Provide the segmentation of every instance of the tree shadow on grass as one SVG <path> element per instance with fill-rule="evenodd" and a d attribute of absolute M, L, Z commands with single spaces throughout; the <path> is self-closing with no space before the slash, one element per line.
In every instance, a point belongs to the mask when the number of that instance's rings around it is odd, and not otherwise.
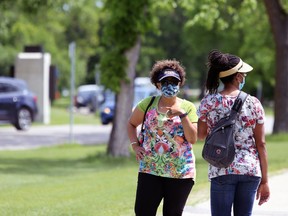
<path fill-rule="evenodd" d="M 78 174 L 81 172 L 99 172 L 105 170 L 110 170 L 117 169 L 125 167 L 134 166 L 138 166 L 133 156 L 126 158 L 116 158 L 109 156 L 104 152 L 98 152 L 87 155 L 81 158 L 42 158 L 38 157 L 22 158 L 6 158 L 0 157 L 0 173 L 5 174 L 33 174 L 38 175 L 57 176 L 61 176 Z"/>

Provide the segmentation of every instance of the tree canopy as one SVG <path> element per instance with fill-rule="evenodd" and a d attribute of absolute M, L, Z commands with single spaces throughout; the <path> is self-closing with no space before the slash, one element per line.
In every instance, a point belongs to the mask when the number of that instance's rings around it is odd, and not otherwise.
<path fill-rule="evenodd" d="M 253 73 L 249 74 L 245 90 L 261 99 L 265 103 L 266 101 L 273 102 L 276 83 L 284 79 L 278 74 L 286 74 L 286 68 L 278 62 L 276 57 L 281 56 L 279 45 L 285 47 L 285 44 L 276 42 L 287 40 L 276 33 L 278 20 L 282 29 L 279 34 L 287 31 L 285 25 L 280 24 L 287 18 L 288 1 L 277 0 L 272 3 L 267 0 L 260 1 L 254 0 L 205 0 L 201 1 L 193 0 L 165 0 L 161 1 L 151 0 L 124 1 L 110 0 L 83 0 L 79 1 L 71 0 L 17 0 L 13 1 L 4 0 L 0 1 L 0 75 L 9 75 L 11 66 L 14 62 L 16 54 L 22 51 L 24 46 L 39 44 L 43 46 L 45 51 L 50 52 L 52 56 L 52 63 L 60 70 L 59 89 L 68 88 L 70 69 L 68 54 L 68 44 L 73 41 L 77 43 L 76 52 L 77 57 L 76 68 L 76 85 L 95 82 L 95 70 L 100 64 L 101 83 L 123 96 L 125 84 L 131 82 L 134 76 L 147 76 L 151 67 L 157 59 L 179 59 L 186 68 L 187 74 L 187 85 L 191 88 L 202 88 L 206 75 L 206 67 L 207 55 L 212 48 L 238 55 L 254 67 Z M 137 43 L 141 44 L 138 62 L 132 76 L 126 73 L 130 63 L 127 54 Z M 123 109 L 131 107 L 130 101 Z M 279 95 L 287 101 L 286 95 Z M 279 103 L 282 108 L 285 104 Z M 273 16 L 271 11 L 276 12 Z M 278 76 L 278 81 L 274 78 Z"/>
<path fill-rule="evenodd" d="M 221 0 L 214 1 L 208 0 L 200 3 L 194 0 L 176 1 L 171 0 L 161 1 L 136 1 L 140 5 L 146 4 L 146 11 L 144 15 L 140 13 L 134 1 L 109 1 L 105 2 L 100 0 L 67 1 L 61 0 L 55 1 L 49 0 L 41 1 L 37 0 L 13 1 L 3 0 L 0 4 L 0 42 L 0 60 L 0 74 L 8 75 L 17 53 L 22 51 L 25 45 L 41 44 L 47 52 L 52 53 L 52 63 L 58 67 L 60 72 L 59 88 L 67 88 L 69 84 L 69 77 L 68 44 L 74 40 L 77 45 L 76 52 L 77 56 L 76 73 L 77 85 L 87 82 L 91 83 L 95 81 L 95 66 L 101 62 L 102 82 L 107 86 L 119 92 L 119 84 L 118 79 L 124 77 L 123 67 L 125 63 L 125 58 L 121 57 L 125 49 L 131 45 L 135 39 L 136 35 L 141 34 L 142 44 L 139 62 L 136 69 L 137 76 L 147 76 L 150 68 L 156 60 L 166 58 L 175 58 L 180 60 L 186 68 L 188 77 L 187 84 L 194 89 L 202 86 L 205 75 L 205 69 L 206 56 L 210 49 L 215 48 L 237 54 L 253 65 L 257 72 L 252 74 L 254 80 L 261 80 L 266 87 L 264 91 L 264 98 L 272 99 L 275 80 L 270 78 L 274 71 L 274 46 L 264 5 L 255 0 L 233 1 Z M 258 83 L 248 81 L 247 88 L 256 91 Z M 123 36 L 126 32 L 130 33 L 128 38 Z M 109 11 L 115 11 L 113 17 Z"/>
<path fill-rule="evenodd" d="M 86 82 L 87 70 L 87 60 L 99 50 L 100 39 L 99 34 L 102 16 L 101 12 L 102 10 L 93 0 L 73 1 L 64 1 L 60 0 L 56 1 L 50 0 L 43 1 L 39 0 L 31 0 L 19 1 L 0 1 L 0 8 L 1 11 L 0 16 L 0 50 L 0 75 L 9 75 L 11 65 L 13 65 L 17 53 L 22 52 L 24 46 L 31 45 L 41 45 L 45 52 L 51 53 L 52 59 L 52 63 L 60 70 L 59 89 L 69 87 L 69 81 L 70 67 L 68 53 L 68 44 L 73 41 L 77 43 L 77 56 L 76 75 L 77 85 Z M 95 68 L 89 72 L 94 73 Z"/>

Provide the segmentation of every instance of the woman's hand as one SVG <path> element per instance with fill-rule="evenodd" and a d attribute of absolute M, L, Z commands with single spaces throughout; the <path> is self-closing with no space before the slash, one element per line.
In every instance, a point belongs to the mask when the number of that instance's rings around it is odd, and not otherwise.
<path fill-rule="evenodd" d="M 270 191 L 268 183 L 261 183 L 258 188 L 256 197 L 257 201 L 259 198 L 259 202 L 258 205 L 261 205 L 269 200 L 270 196 Z"/>
<path fill-rule="evenodd" d="M 166 107 L 167 110 L 166 115 L 168 118 L 173 118 L 174 116 L 178 116 L 185 113 L 185 111 L 179 107 L 177 106 L 172 108 L 170 107 Z"/>
<path fill-rule="evenodd" d="M 137 144 L 133 144 L 132 147 L 133 151 L 135 152 L 137 161 L 139 161 L 139 160 L 143 159 L 143 158 L 145 154 L 145 149 Z"/>

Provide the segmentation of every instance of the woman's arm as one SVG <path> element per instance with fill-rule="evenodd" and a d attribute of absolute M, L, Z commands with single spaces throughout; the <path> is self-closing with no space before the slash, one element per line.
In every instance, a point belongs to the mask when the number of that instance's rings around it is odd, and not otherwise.
<path fill-rule="evenodd" d="M 199 119 L 198 120 L 198 139 L 200 140 L 204 140 L 206 137 L 208 133 L 208 127 L 206 123 L 207 122 L 204 122 Z"/>
<path fill-rule="evenodd" d="M 144 116 L 144 112 L 140 110 L 140 109 L 136 107 L 132 113 L 129 119 L 128 118 L 127 129 L 128 137 L 129 137 L 132 149 L 133 149 L 136 154 L 136 156 L 137 160 L 142 158 L 145 152 L 144 148 L 139 146 L 137 134 L 137 127 L 142 123 Z"/>
<path fill-rule="evenodd" d="M 189 116 L 184 116 L 186 117 L 181 118 L 181 120 L 183 127 L 185 137 L 188 142 L 192 144 L 195 144 L 197 140 L 197 123 L 192 123 L 188 117 Z"/>
<path fill-rule="evenodd" d="M 257 151 L 258 151 L 261 169 L 262 177 L 261 182 L 258 188 L 257 192 L 256 199 L 259 199 L 259 203 L 257 204 L 261 205 L 269 200 L 270 195 L 270 191 L 268 183 L 268 161 L 266 148 L 265 135 L 265 129 L 264 124 L 256 124 L 256 126 L 254 130 L 254 137 L 256 145 Z"/>

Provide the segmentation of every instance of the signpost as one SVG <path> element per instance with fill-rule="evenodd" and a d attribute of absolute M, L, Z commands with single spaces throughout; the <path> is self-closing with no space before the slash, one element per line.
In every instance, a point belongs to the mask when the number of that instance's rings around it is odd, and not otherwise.
<path fill-rule="evenodd" d="M 71 64 L 70 84 L 70 131 L 69 138 L 70 144 L 74 143 L 73 124 L 74 126 L 74 109 L 73 111 L 74 103 L 74 99 L 75 81 L 75 54 L 76 44 L 75 42 L 71 42 L 69 45 L 69 56 Z"/>

